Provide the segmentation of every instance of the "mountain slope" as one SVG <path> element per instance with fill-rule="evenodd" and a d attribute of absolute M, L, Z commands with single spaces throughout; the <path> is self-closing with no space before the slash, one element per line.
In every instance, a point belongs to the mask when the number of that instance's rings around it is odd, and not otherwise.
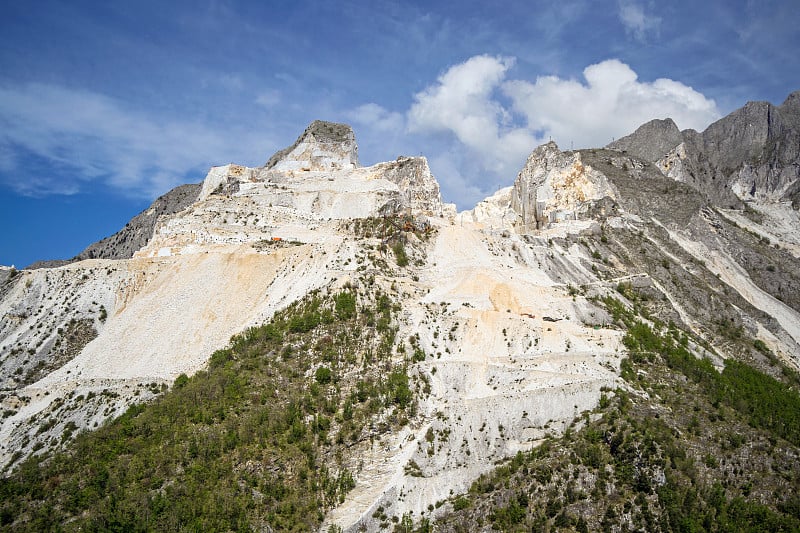
<path fill-rule="evenodd" d="M 228 165 L 211 169 L 192 205 L 159 220 L 149 241 L 129 259 L 80 261 L 63 267 L 6 274 L 0 300 L 4 321 L 0 349 L 4 412 L 0 445 L 7 471 L 8 519 L 23 530 L 48 517 L 55 528 L 76 519 L 105 528 L 111 515 L 131 526 L 152 518 L 168 530 L 186 526 L 161 521 L 175 512 L 198 517 L 198 527 L 258 527 L 339 530 L 423 529 L 438 517 L 443 528 L 485 527 L 645 527 L 670 531 L 684 518 L 700 521 L 747 515 L 791 528 L 800 449 L 793 434 L 757 406 L 791 414 L 797 401 L 800 344 L 798 223 L 786 199 L 763 194 L 738 210 L 677 174 L 693 164 L 687 139 L 671 122 L 661 120 L 626 141 L 648 159 L 625 148 L 562 152 L 553 142 L 535 149 L 512 185 L 461 214 L 443 202 L 424 158 L 406 158 L 361 168 L 352 131 L 345 125 L 314 122 L 293 144 L 259 168 Z M 237 441 L 213 450 L 221 468 L 216 474 L 233 492 L 170 492 L 196 479 L 183 454 L 199 430 Z M 87 465 L 69 444 L 76 432 L 123 413 L 133 403 L 150 399 L 97 435 L 80 437 L 78 446 L 96 446 L 92 440 L 133 436 L 138 451 L 110 451 L 101 465 Z M 130 486 L 121 473 L 129 462 L 162 455 L 165 435 L 176 435 L 161 463 L 148 459 L 126 493 L 86 493 L 83 500 L 65 505 L 74 483 L 83 490 L 107 469 L 116 488 Z M 532 476 L 544 458 L 555 461 L 588 451 L 594 449 L 579 469 L 563 466 L 593 497 L 569 501 L 563 471 L 544 481 Z M 596 434 L 624 440 L 642 465 L 633 475 Z M 165 430 L 165 406 L 186 403 L 187 390 L 196 395 L 193 411 Z M 749 442 L 730 451 L 720 435 L 727 421 Z M 700 500 L 698 514 L 674 514 L 674 501 Z M 781 108 L 782 138 L 792 135 L 790 105 Z M 775 466 L 756 483 L 747 471 L 759 463 Z M 256 400 L 260 389 L 283 399 L 270 408 Z M 36 491 L 51 479 L 59 504 Z M 697 422 L 682 411 L 681 397 L 694 401 Z M 494 468 L 514 457 L 513 489 L 506 470 Z M 234 369 L 257 389 L 218 372 Z M 193 511 L 189 501 L 207 501 L 208 515 Z M 264 419 L 293 421 L 273 432 Z M 666 148 L 676 164 L 651 159 Z M 689 462 L 706 462 L 699 481 Z M 460 499 L 470 489 L 489 496 Z M 359 405 L 369 411 L 350 424 Z M 285 441 L 292 432 L 310 440 Z M 718 456 L 736 466 L 720 469 Z M 657 412 L 664 425 L 647 422 Z M 206 388 L 223 397 L 203 397 Z M 224 401 L 229 414 L 214 411 Z"/>

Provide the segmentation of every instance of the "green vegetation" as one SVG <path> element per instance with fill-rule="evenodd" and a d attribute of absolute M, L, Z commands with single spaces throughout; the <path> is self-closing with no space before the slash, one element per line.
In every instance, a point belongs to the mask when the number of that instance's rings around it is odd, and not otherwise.
<path fill-rule="evenodd" d="M 392 247 L 396 259 L 397 265 L 401 267 L 405 267 L 409 265 L 409 260 L 405 250 L 405 247 L 402 240 L 398 240 Z"/>
<path fill-rule="evenodd" d="M 724 403 L 739 412 L 752 427 L 764 429 L 800 447 L 800 395 L 781 382 L 743 363 L 730 359 L 726 360 L 723 371 L 718 373 L 709 360 L 696 358 L 681 342 L 685 342 L 686 337 L 681 337 L 676 329 L 663 333 L 656 331 L 646 323 L 635 321 L 622 340 L 630 354 L 630 362 L 634 365 L 650 362 L 658 355 L 669 369 L 677 370 L 700 386 L 713 404 Z M 629 362 L 624 377 L 632 379 Z"/>
<path fill-rule="evenodd" d="M 335 310 L 338 318 L 345 320 L 352 319 L 356 314 L 356 300 L 355 295 L 351 292 L 343 292 L 335 296 Z"/>
<path fill-rule="evenodd" d="M 90 530 L 241 531 L 261 530 L 300 531 L 317 530 L 326 510 L 340 502 L 355 485 L 353 469 L 360 443 L 405 424 L 417 405 L 406 366 L 393 364 L 390 358 L 395 339 L 394 307 L 385 293 L 361 294 L 350 288 L 336 295 L 313 294 L 276 315 L 271 322 L 231 338 L 230 347 L 212 354 L 208 370 L 176 378 L 173 388 L 152 403 L 132 406 L 124 415 L 92 433 L 79 434 L 68 452 L 32 458 L 22 463 L 11 476 L 0 481 L 0 526 L 12 531 Z"/>

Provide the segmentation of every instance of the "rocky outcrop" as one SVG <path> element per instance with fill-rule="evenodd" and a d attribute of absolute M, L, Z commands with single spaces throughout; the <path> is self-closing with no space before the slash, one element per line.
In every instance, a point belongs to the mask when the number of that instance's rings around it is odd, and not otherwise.
<path fill-rule="evenodd" d="M 357 146 L 354 133 L 350 125 L 314 120 L 291 146 L 277 152 L 267 161 L 265 168 L 269 170 L 285 171 L 300 170 L 308 171 L 349 170 L 359 168 Z"/>
<path fill-rule="evenodd" d="M 176 187 L 158 198 L 146 209 L 129 221 L 120 231 L 89 246 L 73 258 L 66 260 L 59 260 L 39 261 L 27 267 L 28 269 L 51 268 L 60 266 L 87 259 L 122 259 L 131 258 L 135 252 L 146 246 L 152 237 L 159 217 L 174 214 L 184 209 L 196 201 L 201 190 L 201 184 L 186 184 Z"/>
<path fill-rule="evenodd" d="M 655 119 L 642 125 L 633 133 L 617 140 L 608 145 L 608 148 L 627 152 L 648 161 L 655 162 L 672 150 L 683 141 L 680 130 L 671 118 L 662 119 Z"/>
<path fill-rule="evenodd" d="M 213 194 L 219 194 L 230 195 L 239 191 L 241 182 L 246 181 L 254 181 L 257 169 L 250 168 L 234 164 L 224 165 L 225 166 L 212 167 L 202 183 L 198 199 L 203 201 Z"/>
<path fill-rule="evenodd" d="M 511 200 L 514 187 L 507 187 L 499 190 L 494 194 L 477 203 L 473 209 L 459 213 L 456 220 L 463 225 L 464 222 L 480 224 L 485 226 L 494 227 L 511 228 L 518 219 L 518 215 L 511 207 Z"/>
<path fill-rule="evenodd" d="M 556 144 L 552 141 L 537 148 L 529 157 L 516 179 L 511 194 L 511 206 L 518 216 L 517 226 L 523 229 L 539 229 L 552 222 L 576 219 L 588 210 L 592 202 L 606 197 L 615 198 L 615 192 L 605 175 L 584 163 L 579 152 L 561 152 Z"/>
<path fill-rule="evenodd" d="M 688 183 L 700 191 L 714 204 L 721 207 L 739 207 L 742 201 L 754 200 L 773 203 L 791 201 L 795 209 L 800 208 L 800 91 L 790 94 L 782 105 L 775 106 L 767 102 L 751 102 L 712 124 L 701 133 L 691 130 L 677 131 L 677 127 L 670 119 L 652 121 L 642 126 L 632 134 L 610 144 L 608 148 L 627 152 L 657 164 L 665 174 L 674 179 Z"/>
<path fill-rule="evenodd" d="M 383 178 L 396 185 L 400 191 L 400 202 L 402 207 L 409 210 L 412 214 L 416 213 L 431 216 L 443 216 L 443 205 L 438 182 L 431 173 L 426 157 L 410 157 L 402 156 L 391 162 L 378 164 L 374 168 Z"/>
<path fill-rule="evenodd" d="M 439 186 L 424 157 L 399 157 L 394 161 L 381 163 L 368 167 L 361 167 L 358 162 L 356 141 L 352 129 L 346 125 L 315 120 L 304 132 L 293 145 L 274 154 L 263 168 L 250 168 L 233 164 L 212 168 L 203 182 L 199 200 L 207 200 L 214 195 L 247 197 L 262 206 L 281 206 L 309 215 L 332 219 L 360 218 L 405 212 L 428 216 L 443 216 L 445 207 L 442 202 Z"/>

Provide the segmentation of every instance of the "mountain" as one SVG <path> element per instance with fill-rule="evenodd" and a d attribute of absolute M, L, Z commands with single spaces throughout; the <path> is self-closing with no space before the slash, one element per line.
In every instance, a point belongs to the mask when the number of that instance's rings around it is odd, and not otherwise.
<path fill-rule="evenodd" d="M 766 102 L 753 102 L 710 125 L 702 134 L 690 129 L 680 132 L 672 120 L 654 120 L 643 125 L 632 134 L 609 144 L 609 148 L 625 151 L 657 164 L 668 176 L 692 185 L 719 206 L 741 207 L 741 202 L 756 199 L 790 202 L 795 210 L 800 209 L 800 91 L 790 94 L 780 107 Z"/>
<path fill-rule="evenodd" d="M 500 529 L 646 530 L 713 529 L 793 530 L 800 527 L 800 375 L 800 222 L 792 201 L 792 140 L 797 136 L 795 94 L 779 107 L 751 103 L 701 132 L 679 131 L 672 120 L 654 121 L 604 149 L 563 151 L 553 142 L 535 148 L 512 184 L 464 212 L 444 203 L 425 157 L 405 157 L 363 168 L 359 163 L 354 132 L 348 125 L 315 121 L 289 146 L 255 169 L 233 164 L 213 168 L 181 208 L 163 209 L 149 236 L 130 257 L 98 257 L 49 268 L 0 271 L 0 378 L 2 386 L 0 521 L 11 530 L 100 529 L 418 530 L 465 531 Z M 754 175 L 755 193 L 738 186 Z"/>

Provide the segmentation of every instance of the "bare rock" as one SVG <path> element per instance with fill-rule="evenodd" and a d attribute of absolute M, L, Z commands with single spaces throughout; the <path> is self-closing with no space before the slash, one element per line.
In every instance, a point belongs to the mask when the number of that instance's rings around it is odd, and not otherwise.
<path fill-rule="evenodd" d="M 648 161 L 654 162 L 660 159 L 683 141 L 680 131 L 674 121 L 670 117 L 662 120 L 658 119 L 652 120 L 642 125 L 633 133 L 609 144 L 608 148 L 627 152 Z"/>
<path fill-rule="evenodd" d="M 616 195 L 605 175 L 583 162 L 580 152 L 561 152 L 553 141 L 537 148 L 529 157 L 525 165 L 518 175 L 511 194 L 511 207 L 519 216 L 518 224 L 525 228 L 541 228 L 552 222 L 576 219 L 588 210 L 592 202 L 607 197 L 614 198 Z"/>
<path fill-rule="evenodd" d="M 691 130 L 679 131 L 671 119 L 649 121 L 631 134 L 608 145 L 609 149 L 623 151 L 657 164 L 665 175 L 689 184 L 699 190 L 714 204 L 721 207 L 741 207 L 743 201 L 757 201 L 775 203 L 790 201 L 795 208 L 800 208 L 800 91 L 792 93 L 779 107 L 767 102 L 749 102 L 741 108 L 713 123 L 701 133 Z"/>
<path fill-rule="evenodd" d="M 265 168 L 269 170 L 287 171 L 292 170 L 320 171 L 331 170 L 345 170 L 359 168 L 359 163 L 355 135 L 350 125 L 314 120 L 298 138 L 294 144 L 276 153 L 267 161 Z"/>
<path fill-rule="evenodd" d="M 430 216 L 443 216 L 443 205 L 438 182 L 431 173 L 426 157 L 412 157 L 400 156 L 395 161 L 376 165 L 382 172 L 383 178 L 397 185 L 400 190 L 402 205 L 414 213 L 422 214 Z"/>

